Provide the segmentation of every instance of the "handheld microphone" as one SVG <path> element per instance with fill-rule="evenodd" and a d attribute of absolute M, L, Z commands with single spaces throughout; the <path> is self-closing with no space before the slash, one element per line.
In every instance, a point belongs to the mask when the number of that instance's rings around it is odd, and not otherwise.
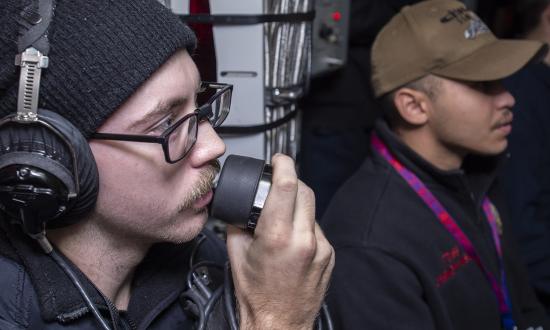
<path fill-rule="evenodd" d="M 253 231 L 255 228 L 271 186 L 272 172 L 272 167 L 263 160 L 239 155 L 228 155 L 220 174 L 210 208 L 211 216 L 232 225 Z M 226 266 L 225 273 L 224 298 L 227 316 L 231 319 L 232 328 L 236 329 L 235 310 L 231 302 L 232 298 L 230 292 L 232 292 L 229 275 L 230 272 Z M 334 329 L 331 316 L 327 306 L 324 302 L 316 322 L 316 329 Z"/>
<path fill-rule="evenodd" d="M 229 155 L 226 160 L 220 174 L 210 209 L 212 216 L 229 224 L 245 229 L 254 230 L 271 186 L 272 171 L 272 167 L 263 160 L 237 155 Z"/>

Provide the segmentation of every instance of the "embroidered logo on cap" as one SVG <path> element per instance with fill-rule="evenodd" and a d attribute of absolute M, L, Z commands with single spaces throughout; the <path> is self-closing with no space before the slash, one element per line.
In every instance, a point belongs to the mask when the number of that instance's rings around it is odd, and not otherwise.
<path fill-rule="evenodd" d="M 491 31 L 489 29 L 483 21 L 477 17 L 474 17 L 470 22 L 469 28 L 465 30 L 464 35 L 466 39 L 474 39 L 481 34 L 486 33 Z"/>
<path fill-rule="evenodd" d="M 465 8 L 457 8 L 457 9 L 448 10 L 447 14 L 440 19 L 440 23 L 448 23 L 452 21 L 456 21 L 461 24 L 469 22 L 469 26 L 464 33 L 464 37 L 469 40 L 474 39 L 481 34 L 485 33 L 490 32 L 489 28 L 486 25 L 477 15 Z"/>

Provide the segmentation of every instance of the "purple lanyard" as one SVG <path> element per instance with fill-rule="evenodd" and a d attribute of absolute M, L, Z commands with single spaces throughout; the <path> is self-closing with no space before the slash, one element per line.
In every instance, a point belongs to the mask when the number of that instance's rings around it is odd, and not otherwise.
<path fill-rule="evenodd" d="M 476 262 L 487 278 L 498 301 L 502 322 L 505 329 L 514 329 L 515 325 L 511 315 L 511 302 L 508 293 L 504 271 L 500 238 L 498 231 L 497 219 L 498 214 L 496 209 L 486 196 L 483 201 L 483 210 L 491 228 L 494 243 L 499 260 L 499 265 L 501 277 L 501 284 L 483 264 L 472 243 L 460 228 L 452 217 L 443 206 L 414 173 L 413 173 L 391 154 L 387 147 L 376 134 L 372 134 L 371 139 L 371 143 L 374 149 L 382 155 L 389 163 L 405 180 L 418 195 L 436 215 L 441 223 L 462 247 L 469 257 Z"/>

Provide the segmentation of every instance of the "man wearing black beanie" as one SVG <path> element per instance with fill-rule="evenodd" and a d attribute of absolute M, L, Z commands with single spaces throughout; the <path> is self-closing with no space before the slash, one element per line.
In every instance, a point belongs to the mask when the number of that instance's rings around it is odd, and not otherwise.
<path fill-rule="evenodd" d="M 226 148 L 213 128 L 222 123 L 229 111 L 231 86 L 217 83 L 202 83 L 191 55 L 196 43 L 194 34 L 169 11 L 153 0 L 30 1 L 4 0 L 0 3 L 0 184 L 0 329 L 9 329 L 123 329 L 179 329 L 235 327 L 237 322 L 242 329 L 312 329 L 334 264 L 333 250 L 314 220 L 314 199 L 312 191 L 297 179 L 292 160 L 284 155 L 274 155 L 272 186 L 254 234 L 229 227 L 227 245 L 234 288 L 225 287 L 225 291 L 236 295 L 215 306 L 204 304 L 205 294 L 220 275 L 212 264 L 226 261 L 225 247 L 203 228 L 207 215 L 206 208 L 212 197 L 212 182 L 219 168 L 217 161 Z M 202 318 L 210 312 L 219 320 L 210 322 Z M 48 217 L 44 216 L 54 203 L 61 203 Z M 52 192 L 39 184 L 60 187 Z M 30 205 L 41 205 L 33 212 L 27 212 Z M 50 203 L 34 204 L 43 198 Z"/>

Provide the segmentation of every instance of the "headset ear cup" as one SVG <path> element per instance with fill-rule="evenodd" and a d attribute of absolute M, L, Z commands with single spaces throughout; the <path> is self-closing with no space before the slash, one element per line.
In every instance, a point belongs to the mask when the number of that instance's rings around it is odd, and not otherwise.
<path fill-rule="evenodd" d="M 79 192 L 75 202 L 66 213 L 54 222 L 49 223 L 49 227 L 54 228 L 69 225 L 77 222 L 81 216 L 91 210 L 95 205 L 99 188 L 99 175 L 94 157 L 87 141 L 78 129 L 71 123 L 55 112 L 41 109 L 38 112 L 40 118 L 49 123 L 61 132 L 71 144 L 76 156 L 75 160 L 77 167 L 78 182 Z"/>
<path fill-rule="evenodd" d="M 14 220 L 22 225 L 25 232 L 38 235 L 46 224 L 59 216 L 74 203 L 77 189 L 72 171 L 71 158 L 68 146 L 52 131 L 41 123 L 36 123 L 23 125 L 15 122 L 8 122 L 0 128 L 0 208 Z"/>
<path fill-rule="evenodd" d="M 13 175 L 13 166 L 28 166 L 45 176 L 53 178 L 47 183 L 56 196 L 66 195 L 59 200 L 70 200 L 61 214 L 55 210 L 40 212 L 44 214 L 55 214 L 55 218 L 36 219 L 46 223 L 47 227 L 54 228 L 68 225 L 76 222 L 86 212 L 92 209 L 96 201 L 99 181 L 96 164 L 88 144 L 86 140 L 74 126 L 59 115 L 53 112 L 45 110 L 39 110 L 39 119 L 49 124 L 22 124 L 11 122 L 3 125 L 0 130 L 0 171 L 10 174 L 12 181 L 17 181 L 17 175 Z M 61 181 L 62 185 L 54 184 L 50 187 L 49 183 Z M 53 208 L 60 207 L 55 203 L 51 203 Z"/>

